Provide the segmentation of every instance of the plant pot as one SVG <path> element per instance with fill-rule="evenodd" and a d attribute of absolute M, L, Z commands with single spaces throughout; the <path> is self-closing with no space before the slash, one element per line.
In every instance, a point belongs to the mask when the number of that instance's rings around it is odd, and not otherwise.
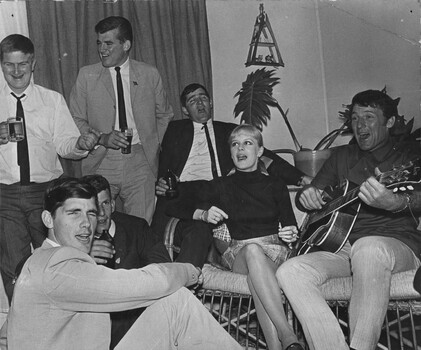
<path fill-rule="evenodd" d="M 297 168 L 307 175 L 314 177 L 320 169 L 326 160 L 331 156 L 332 150 L 330 149 L 326 149 L 322 150 L 316 150 L 318 151 L 310 150 L 303 150 L 293 153 L 294 162 L 296 167 Z"/>

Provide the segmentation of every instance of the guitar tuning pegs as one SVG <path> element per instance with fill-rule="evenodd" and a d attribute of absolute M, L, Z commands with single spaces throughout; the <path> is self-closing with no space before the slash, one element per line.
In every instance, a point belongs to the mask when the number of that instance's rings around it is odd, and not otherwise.
<path fill-rule="evenodd" d="M 413 191 L 414 189 L 415 188 L 411 185 L 409 185 L 408 184 L 407 189 Z"/>

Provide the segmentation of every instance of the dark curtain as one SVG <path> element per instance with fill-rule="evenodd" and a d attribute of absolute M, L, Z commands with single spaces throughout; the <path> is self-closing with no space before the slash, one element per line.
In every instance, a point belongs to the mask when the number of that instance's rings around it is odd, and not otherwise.
<path fill-rule="evenodd" d="M 45 0 L 43 1 L 27 1 L 27 8 L 30 38 L 34 41 L 37 63 L 34 74 L 34 81 L 38 84 L 60 92 L 68 99 L 79 70 L 82 66 L 94 63 L 99 61 L 96 49 L 96 35 L 94 29 L 96 23 L 107 16 L 116 15 L 125 17 L 132 23 L 134 34 L 134 41 L 130 57 L 156 66 L 160 72 L 171 103 L 174 109 L 175 119 L 183 118 L 179 102 L 179 96 L 185 85 L 194 82 L 204 84 L 212 92 L 210 51 L 205 0 L 120 0 L 110 3 L 99 0 L 61 1 Z"/>
<path fill-rule="evenodd" d="M 94 28 L 97 22 L 106 17 L 113 15 L 125 17 L 132 23 L 134 35 L 130 57 L 156 66 L 160 72 L 172 106 L 174 110 L 175 120 L 183 117 L 179 101 L 180 92 L 188 83 L 197 82 L 203 84 L 212 94 L 212 74 L 206 8 L 206 0 L 118 0 L 112 4 L 101 0 L 26 1 L 28 17 L 29 35 L 34 44 L 37 63 L 34 74 L 35 83 L 60 92 L 68 99 L 80 68 L 99 61 L 96 49 L 96 35 Z M 61 159 L 65 175 L 80 177 L 80 162 Z"/>

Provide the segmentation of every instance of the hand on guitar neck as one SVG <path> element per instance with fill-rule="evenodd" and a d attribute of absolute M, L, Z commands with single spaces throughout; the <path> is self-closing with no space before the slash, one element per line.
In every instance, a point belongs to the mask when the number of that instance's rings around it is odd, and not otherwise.
<path fill-rule="evenodd" d="M 407 199 L 403 196 L 389 189 L 384 185 L 378 181 L 375 177 L 369 177 L 360 187 L 360 191 L 358 197 L 366 204 L 373 207 L 385 210 L 394 212 L 403 209 L 407 203 Z M 377 167 L 375 170 L 378 177 L 381 173 Z"/>

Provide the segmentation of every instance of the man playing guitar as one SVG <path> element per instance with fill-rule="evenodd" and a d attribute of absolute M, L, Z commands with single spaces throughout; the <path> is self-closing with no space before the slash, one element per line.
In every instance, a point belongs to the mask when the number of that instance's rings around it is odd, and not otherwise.
<path fill-rule="evenodd" d="M 419 145 L 414 147 L 401 143 L 397 144 L 389 134 L 398 115 L 397 106 L 398 100 L 393 100 L 385 93 L 375 90 L 367 90 L 354 96 L 351 106 L 353 135 L 356 142 L 337 148 L 313 180 L 311 185 L 305 186 L 297 196 L 299 203 L 305 210 L 316 212 L 322 211 L 328 205 L 323 196 L 324 189 L 328 186 L 333 186 L 346 180 L 359 186 L 355 192 L 355 199 L 362 205 L 343 242 L 336 251 L 323 250 L 323 245 L 319 246 L 320 250 L 295 257 L 284 263 L 277 271 L 277 279 L 301 323 L 310 349 L 337 350 L 347 349 L 374 350 L 379 338 L 388 303 L 391 277 L 393 273 L 414 269 L 421 265 L 419 257 L 421 252 L 421 235 L 416 229 L 418 223 L 415 219 L 414 199 L 419 200 L 418 191 L 411 191 L 413 185 L 408 186 L 403 193 L 394 191 L 375 177 L 379 172 L 385 173 L 392 169 L 398 169 L 401 164 L 413 164 L 419 155 Z M 332 278 L 352 276 L 352 290 L 349 311 L 350 339 L 348 345 L 336 318 L 325 301 L 320 288 L 323 283 Z M 408 172 L 404 166 L 402 173 Z"/>

